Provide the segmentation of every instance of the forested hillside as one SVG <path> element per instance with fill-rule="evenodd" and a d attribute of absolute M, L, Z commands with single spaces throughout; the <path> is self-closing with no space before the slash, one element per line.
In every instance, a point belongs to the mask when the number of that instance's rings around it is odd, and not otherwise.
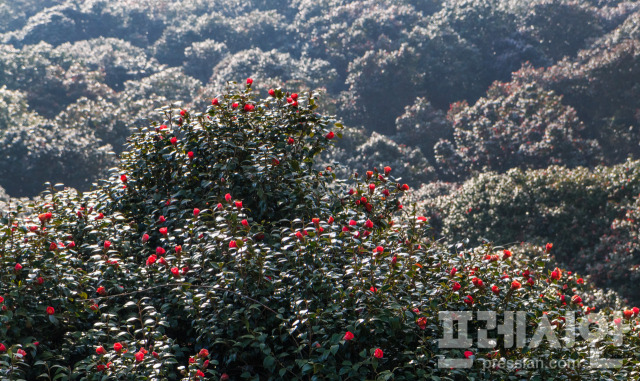
<path fill-rule="evenodd" d="M 12 196 L 37 195 L 47 180 L 85 189 L 115 162 L 109 151 L 120 152 L 131 128 L 147 123 L 155 108 L 173 102 L 202 105 L 225 88 L 227 81 L 241 81 L 250 76 L 261 79 L 258 90 L 286 85 L 304 89 L 323 89 L 322 108 L 337 115 L 349 128 L 346 138 L 324 158 L 327 163 L 337 159 L 352 170 L 392 163 L 411 186 L 437 180 L 460 181 L 488 169 L 502 172 L 510 168 L 542 168 L 551 164 L 574 166 L 618 163 L 639 153 L 638 41 L 639 4 L 627 1 L 567 1 L 559 0 L 511 1 L 484 0 L 428 1 L 393 0 L 377 1 L 127 1 L 123 0 L 33 1 L 2 2 L 0 73 L 2 112 L 0 119 L 0 185 Z"/>

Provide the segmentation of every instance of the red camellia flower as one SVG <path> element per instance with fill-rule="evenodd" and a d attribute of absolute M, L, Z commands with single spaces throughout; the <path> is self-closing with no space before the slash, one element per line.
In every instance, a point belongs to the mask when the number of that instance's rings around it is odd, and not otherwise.
<path fill-rule="evenodd" d="M 511 285 L 511 289 L 513 290 L 517 290 L 521 288 L 521 283 L 517 281 L 512 281 Z"/>
<path fill-rule="evenodd" d="M 146 265 L 149 266 L 155 263 L 157 259 L 157 256 L 154 254 L 149 256 L 146 261 Z"/>
<path fill-rule="evenodd" d="M 357 223 L 355 220 L 350 220 L 349 223 L 350 226 L 354 226 L 358 224 Z"/>
<path fill-rule="evenodd" d="M 48 212 L 47 213 L 43 213 L 38 215 L 38 217 L 42 224 L 43 224 L 47 221 L 52 218 L 52 213 Z"/>
<path fill-rule="evenodd" d="M 373 193 L 374 192 L 376 187 L 375 184 L 371 183 L 373 184 L 369 184 L 368 188 L 369 187 L 370 194 L 371 193 Z"/>
<path fill-rule="evenodd" d="M 330 216 L 327 222 L 328 224 L 332 224 L 334 222 L 334 218 L 331 216 Z"/>
<path fill-rule="evenodd" d="M 105 351 L 104 347 L 100 346 L 96 348 L 96 352 L 98 355 L 102 355 L 106 354 L 106 349 Z"/>
<path fill-rule="evenodd" d="M 75 243 L 76 242 L 72 241 L 66 246 L 69 248 L 73 248 L 75 247 Z"/>
<path fill-rule="evenodd" d="M 245 104 L 244 107 L 244 111 L 246 112 L 250 112 L 254 110 L 255 108 L 256 107 L 252 104 Z"/>
<path fill-rule="evenodd" d="M 246 82 L 248 86 L 252 85 L 253 81 L 253 79 L 251 78 L 247 78 Z"/>
<path fill-rule="evenodd" d="M 232 108 L 235 109 L 238 107 L 238 103 L 237 102 L 233 102 L 235 103 L 232 103 Z"/>
<path fill-rule="evenodd" d="M 638 315 L 640 313 L 640 309 L 637 307 L 633 307 L 632 310 L 634 314 L 634 315 Z"/>
<path fill-rule="evenodd" d="M 146 232 L 145 234 L 143 234 L 142 238 L 142 242 L 145 243 L 149 241 L 150 237 Z"/>
<path fill-rule="evenodd" d="M 168 229 L 165 227 L 161 227 L 160 229 L 159 227 L 159 232 L 163 235 L 167 235 L 168 233 Z"/>
<path fill-rule="evenodd" d="M 120 178 L 122 182 L 126 183 L 127 181 L 127 177 L 124 173 Z"/>
<path fill-rule="evenodd" d="M 174 249 L 176 253 L 181 253 L 182 249 L 182 246 L 180 245 L 176 245 Z"/>
<path fill-rule="evenodd" d="M 189 267 L 185 267 L 187 266 L 183 267 L 181 271 L 183 275 L 187 274 L 189 270 Z"/>
<path fill-rule="evenodd" d="M 190 160 L 194 158 L 194 153 L 193 151 L 189 151 L 187 154 L 187 155 Z"/>
<path fill-rule="evenodd" d="M 237 201 L 236 200 L 235 205 L 238 209 L 242 209 L 243 205 L 242 201 Z"/>
<path fill-rule="evenodd" d="M 532 286 L 536 283 L 535 282 L 533 278 L 529 278 L 527 281 L 527 283 L 531 286 Z"/>
<path fill-rule="evenodd" d="M 331 138 L 332 140 L 335 136 L 334 132 L 332 131 L 328 133 L 325 137 L 330 140 Z"/>
<path fill-rule="evenodd" d="M 631 318 L 633 315 L 634 314 L 632 310 L 625 310 L 624 309 L 623 314 L 626 319 L 631 319 Z"/>
<path fill-rule="evenodd" d="M 176 137 L 172 137 L 170 140 L 170 141 L 172 145 L 176 145 L 177 143 L 177 139 Z"/>
<path fill-rule="evenodd" d="M 492 292 L 495 294 L 499 294 L 501 290 L 495 285 L 494 284 L 491 288 Z"/>
<path fill-rule="evenodd" d="M 56 243 L 52 242 L 50 245 L 49 250 L 54 251 L 58 249 L 58 245 L 57 247 Z"/>
<path fill-rule="evenodd" d="M 227 381 L 229 380 L 229 376 L 225 373 L 223 373 L 220 378 L 220 381 Z"/>
<path fill-rule="evenodd" d="M 367 220 L 365 223 L 365 227 L 369 229 L 372 229 L 374 226 L 373 222 L 371 220 Z"/>
<path fill-rule="evenodd" d="M 203 349 L 200 350 L 198 354 L 200 356 L 198 357 L 204 358 L 209 356 L 209 354 L 208 350 L 203 348 Z"/>
<path fill-rule="evenodd" d="M 106 370 L 106 366 L 103 364 L 98 364 L 97 366 L 96 364 L 96 369 L 101 372 Z"/>
<path fill-rule="evenodd" d="M 388 175 L 391 171 L 392 170 L 391 167 L 387 166 L 386 167 L 385 165 L 384 170 L 385 175 Z"/>
<path fill-rule="evenodd" d="M 180 111 L 180 115 L 183 117 L 185 117 L 187 113 L 188 112 L 184 109 L 183 109 Z"/>
<path fill-rule="evenodd" d="M 378 289 L 376 287 L 372 286 L 371 286 L 369 290 L 373 293 L 376 293 Z"/>
<path fill-rule="evenodd" d="M 273 97 L 275 97 L 275 90 L 273 89 L 269 89 L 268 92 L 269 95 Z"/>
<path fill-rule="evenodd" d="M 453 286 L 452 287 L 453 291 L 457 291 L 461 289 L 461 285 L 457 282 L 454 282 Z"/>
<path fill-rule="evenodd" d="M 55 313 L 55 308 L 50 306 L 46 308 L 46 313 L 49 315 L 54 315 Z"/>
<path fill-rule="evenodd" d="M 472 279 L 472 283 L 477 287 L 482 287 L 483 285 L 483 281 L 479 278 L 475 277 Z"/>
<path fill-rule="evenodd" d="M 4 299 L 1 295 L 0 297 L 0 303 L 3 303 L 4 301 Z"/>
<path fill-rule="evenodd" d="M 375 349 L 374 353 L 374 357 L 378 358 L 379 359 L 383 358 L 383 352 L 380 348 L 376 348 L 378 349 Z"/>
<path fill-rule="evenodd" d="M 426 317 L 421 317 L 417 319 L 416 323 L 420 328 L 420 329 L 424 330 L 426 329 L 427 321 Z"/>
<path fill-rule="evenodd" d="M 289 104 L 293 103 L 293 99 L 291 97 L 287 97 L 286 99 L 288 103 L 291 103 Z"/>
<path fill-rule="evenodd" d="M 140 352 L 138 352 L 134 354 L 136 362 L 142 362 L 144 358 L 144 353 Z"/>
<path fill-rule="evenodd" d="M 374 249 L 374 253 L 382 253 L 384 252 L 384 248 L 382 246 L 378 246 Z"/>
<path fill-rule="evenodd" d="M 0 353 L 5 352 L 6 350 L 6 348 L 4 344 L 0 343 Z"/>
<path fill-rule="evenodd" d="M 40 285 L 42 285 L 44 283 L 44 279 L 42 277 L 38 277 L 37 279 L 37 283 Z"/>
<path fill-rule="evenodd" d="M 204 377 L 205 375 L 199 368 L 196 373 L 197 375 L 197 377 Z"/>
<path fill-rule="evenodd" d="M 503 259 L 506 259 L 512 256 L 512 252 L 508 250 L 504 249 L 506 250 L 503 250 Z"/>
<path fill-rule="evenodd" d="M 166 219 L 164 216 L 160 216 L 158 219 L 158 222 L 163 223 L 167 220 Z"/>
<path fill-rule="evenodd" d="M 164 255 L 166 253 L 165 249 L 164 249 L 161 247 L 157 247 L 156 250 L 156 255 L 159 256 Z"/>
<path fill-rule="evenodd" d="M 404 184 L 399 188 L 403 191 L 407 191 L 411 188 L 406 184 Z"/>
<path fill-rule="evenodd" d="M 166 265 L 168 264 L 164 257 L 160 257 L 158 261 L 159 264 L 167 266 Z"/>
<path fill-rule="evenodd" d="M 292 101 L 293 99 L 294 101 L 298 99 L 298 94 L 296 93 L 295 93 L 291 94 Z"/>
<path fill-rule="evenodd" d="M 555 280 L 559 280 L 562 276 L 562 271 L 558 268 L 557 267 L 552 271 L 551 275 L 551 279 Z"/>
<path fill-rule="evenodd" d="M 213 104 L 211 105 L 219 105 L 219 100 L 217 98 L 213 98 L 211 103 Z"/>
<path fill-rule="evenodd" d="M 349 341 L 353 339 L 354 338 L 354 334 L 352 332 L 348 331 L 347 331 L 344 336 L 343 338 L 345 341 Z"/>
<path fill-rule="evenodd" d="M 101 295 L 106 295 L 107 293 L 105 287 L 101 286 L 97 288 L 96 292 Z"/>
<path fill-rule="evenodd" d="M 99 220 L 104 218 L 104 214 L 103 213 L 99 213 L 95 218 L 95 220 Z"/>
<path fill-rule="evenodd" d="M 464 354 L 465 358 L 469 359 L 470 357 L 474 356 L 473 352 L 469 351 L 465 351 Z"/>
<path fill-rule="evenodd" d="M 584 280 L 583 278 L 579 278 L 575 281 L 579 284 L 584 284 Z"/>
<path fill-rule="evenodd" d="M 464 298 L 464 302 L 469 305 L 472 305 L 474 301 L 473 297 L 470 295 L 469 295 Z"/>
<path fill-rule="evenodd" d="M 103 245 L 105 249 L 109 249 L 111 245 L 111 242 L 107 240 L 105 240 Z"/>
<path fill-rule="evenodd" d="M 233 240 L 229 242 L 229 248 L 236 248 L 237 246 L 237 244 L 235 240 Z"/>
<path fill-rule="evenodd" d="M 17 272 L 18 272 L 23 268 L 21 264 L 20 263 L 16 263 L 16 265 L 14 267 L 14 271 Z"/>
<path fill-rule="evenodd" d="M 225 200 L 229 203 L 231 203 L 232 197 L 228 192 L 225 196 Z"/>
<path fill-rule="evenodd" d="M 17 352 L 17 354 L 22 355 L 20 356 L 25 357 L 27 355 L 26 351 L 25 351 L 22 349 L 18 349 Z"/>
<path fill-rule="evenodd" d="M 546 252 L 550 252 L 553 246 L 553 244 L 551 243 L 547 243 L 545 246 L 545 250 Z"/>
<path fill-rule="evenodd" d="M 580 296 L 576 295 L 575 295 L 573 296 L 572 296 L 571 300 L 574 304 L 578 304 L 582 302 L 582 298 Z"/>
<path fill-rule="evenodd" d="M 382 192 L 382 193 L 385 197 L 389 197 L 390 193 L 391 192 L 387 189 L 384 189 Z"/>
<path fill-rule="evenodd" d="M 289 145 L 293 145 L 295 142 L 295 140 L 291 137 L 289 137 L 287 141 L 287 142 Z"/>
<path fill-rule="evenodd" d="M 195 209 L 194 207 L 193 212 L 194 217 L 197 217 L 199 215 L 200 211 L 200 209 L 196 208 Z"/>
<path fill-rule="evenodd" d="M 248 221 L 245 219 L 244 218 L 241 222 L 241 223 L 244 227 L 248 227 L 249 225 Z"/>
<path fill-rule="evenodd" d="M 180 273 L 179 275 L 179 269 L 176 267 L 172 267 L 170 271 L 171 271 L 172 275 L 176 277 L 179 277 Z"/>

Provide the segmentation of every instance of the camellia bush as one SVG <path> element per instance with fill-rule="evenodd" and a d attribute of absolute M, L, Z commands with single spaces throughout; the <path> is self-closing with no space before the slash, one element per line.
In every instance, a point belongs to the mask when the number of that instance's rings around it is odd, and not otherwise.
<path fill-rule="evenodd" d="M 640 162 L 631 160 L 611 167 L 599 166 L 590 169 L 580 167 L 572 169 L 556 166 L 538 170 L 528 170 L 512 169 L 503 174 L 487 173 L 474 177 L 446 195 L 421 200 L 435 237 L 452 244 L 460 240 L 468 239 L 475 244 L 487 239 L 502 245 L 518 244 L 524 241 L 540 245 L 550 241 L 554 243 L 553 255 L 559 263 L 588 275 L 597 286 L 616 290 L 633 302 L 640 302 L 640 296 L 634 282 L 640 263 L 637 228 L 638 198 L 640 191 Z"/>
<path fill-rule="evenodd" d="M 578 276 L 557 268 L 550 261 L 551 244 L 508 248 L 488 245 L 471 248 L 461 244 L 445 246 L 432 240 L 427 220 L 402 202 L 409 186 L 395 180 L 391 166 L 362 172 L 345 187 L 330 168 L 314 168 L 314 158 L 340 136 L 341 124 L 316 112 L 316 93 L 297 94 L 274 88 L 264 100 L 255 97 L 252 79 L 242 89 L 220 94 L 204 112 L 169 107 L 162 109 L 163 120 L 133 134 L 117 168 L 95 191 L 84 193 L 51 187 L 34 203 L 10 204 L 0 215 L 0 377 L 4 379 L 141 380 L 156 379 L 209 380 L 374 379 L 578 379 L 582 377 L 633 377 L 638 375 L 638 309 L 625 309 L 624 346 L 613 346 L 609 339 L 592 343 L 579 339 L 572 348 L 557 348 L 547 343 L 526 348 L 444 349 L 437 344 L 444 334 L 438 311 L 526 311 L 530 323 L 548 319 L 561 328 L 565 313 L 590 314 L 600 292 L 590 287 Z M 516 359 L 531 358 L 577 360 L 579 367 L 558 369 L 489 369 L 476 362 L 468 369 L 439 368 L 440 357 L 464 359 Z M 622 368 L 598 370 L 588 367 L 589 345 L 611 357 L 624 359 Z M 485 325 L 471 322 L 472 329 Z"/>

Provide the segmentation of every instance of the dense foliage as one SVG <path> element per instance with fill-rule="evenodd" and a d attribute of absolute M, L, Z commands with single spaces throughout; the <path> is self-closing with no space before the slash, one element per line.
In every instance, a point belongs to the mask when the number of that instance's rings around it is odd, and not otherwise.
<path fill-rule="evenodd" d="M 349 172 L 379 165 L 378 157 L 368 157 L 373 146 L 396 153 L 397 167 L 406 169 L 402 179 L 413 186 L 432 180 L 467 179 L 474 171 L 455 171 L 468 159 L 457 155 L 467 145 L 454 139 L 455 121 L 467 118 L 477 122 L 477 113 L 489 107 L 522 116 L 512 128 L 523 130 L 552 119 L 539 114 L 528 115 L 532 102 L 510 103 L 524 94 L 496 95 L 495 80 L 514 90 L 526 83 L 536 89 L 540 112 L 557 101 L 553 133 L 578 142 L 570 144 L 571 157 L 557 157 L 564 148 L 528 147 L 514 164 L 504 164 L 500 151 L 490 150 L 478 157 L 473 167 L 503 171 L 511 167 L 537 168 L 546 163 L 594 165 L 592 144 L 598 145 L 607 164 L 623 162 L 630 155 L 638 159 L 637 48 L 637 21 L 640 8 L 638 1 L 494 0 L 429 0 L 222 1 L 24 0 L 0 3 L 4 18 L 0 22 L 0 85 L 25 102 L 29 111 L 16 123 L 0 123 L 0 139 L 6 140 L 4 131 L 13 130 L 11 154 L 0 156 L 0 168 L 16 164 L 6 156 L 19 157 L 25 179 L 18 185 L 9 174 L 0 176 L 0 183 L 12 196 L 37 195 L 45 181 L 60 182 L 85 189 L 114 162 L 103 154 L 109 150 L 121 152 L 129 130 L 145 124 L 155 108 L 177 101 L 200 107 L 208 100 L 203 95 L 223 91 L 227 80 L 255 77 L 263 78 L 259 89 L 264 97 L 269 87 L 291 86 L 301 90 L 323 88 L 327 95 L 319 100 L 322 108 L 345 121 L 352 137 L 335 155 L 349 159 Z M 455 109 L 448 121 L 440 116 L 458 102 L 467 102 L 469 107 Z M 28 137 L 35 131 L 52 144 L 33 145 Z M 78 139 L 68 140 L 66 134 L 79 135 Z M 42 167 L 41 161 L 59 164 Z"/>
<path fill-rule="evenodd" d="M 616 290 L 633 302 L 640 302 L 640 294 L 635 284 L 640 258 L 636 213 L 640 189 L 640 161 L 630 161 L 611 167 L 598 166 L 591 170 L 583 168 L 570 169 L 554 166 L 545 169 L 525 171 L 514 169 L 504 174 L 485 173 L 466 182 L 459 188 L 446 195 L 424 201 L 424 205 L 438 236 L 452 243 L 466 238 L 474 242 L 488 240 L 505 245 L 512 245 L 525 241 L 540 244 L 553 241 L 555 259 L 569 268 L 588 274 L 597 285 Z"/>
<path fill-rule="evenodd" d="M 255 99 L 250 80 L 243 90 L 218 95 L 205 112 L 176 108 L 163 108 L 163 121 L 135 131 L 111 176 L 94 192 L 49 189 L 37 202 L 15 205 L 1 215 L 0 278 L 0 371 L 5 379 L 244 379 L 424 379 L 428 377 L 509 378 L 510 369 L 483 369 L 480 363 L 462 372 L 437 367 L 438 356 L 518 359 L 527 356 L 581 360 L 577 368 L 518 370 L 518 377 L 568 379 L 604 375 L 623 377 L 637 375 L 638 359 L 630 354 L 638 350 L 640 339 L 631 330 L 624 335 L 625 346 L 613 347 L 607 339 L 594 344 L 611 356 L 625 359 L 623 368 L 610 370 L 588 368 L 589 343 L 580 339 L 571 350 L 544 345 L 521 350 L 473 349 L 442 349 L 437 345 L 444 332 L 437 313 L 442 310 L 460 311 L 505 309 L 527 311 L 532 322 L 549 317 L 558 325 L 567 310 L 584 316 L 606 296 L 586 286 L 582 277 L 548 268 L 551 245 L 508 248 L 444 246 L 432 240 L 426 219 L 401 202 L 409 187 L 394 180 L 394 168 L 386 167 L 354 177 L 352 189 L 343 187 L 330 168 L 317 171 L 312 160 L 338 136 L 341 125 L 317 113 L 314 93 L 292 94 L 276 88 L 266 99 Z M 637 312 L 630 310 L 626 322 L 637 328 Z"/>

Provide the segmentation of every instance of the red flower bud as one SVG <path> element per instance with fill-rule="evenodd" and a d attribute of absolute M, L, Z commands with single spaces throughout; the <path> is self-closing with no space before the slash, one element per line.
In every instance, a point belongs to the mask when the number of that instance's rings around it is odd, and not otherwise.
<path fill-rule="evenodd" d="M 379 359 L 383 358 L 383 352 L 380 348 L 376 348 L 378 349 L 375 349 L 374 353 L 374 357 L 378 358 Z"/>
<path fill-rule="evenodd" d="M 273 97 L 275 97 L 275 90 L 273 89 L 269 89 L 268 92 L 269 95 Z"/>
<path fill-rule="evenodd" d="M 55 308 L 50 306 L 46 308 L 46 313 L 49 315 L 54 315 L 55 313 Z"/>
<path fill-rule="evenodd" d="M 332 131 L 328 133 L 325 137 L 330 140 L 331 138 L 332 140 L 335 136 L 334 131 L 333 133 Z"/>
<path fill-rule="evenodd" d="M 354 334 L 352 332 L 348 331 L 347 331 L 344 336 L 343 338 L 345 341 L 349 341 L 353 339 L 354 338 Z"/>

